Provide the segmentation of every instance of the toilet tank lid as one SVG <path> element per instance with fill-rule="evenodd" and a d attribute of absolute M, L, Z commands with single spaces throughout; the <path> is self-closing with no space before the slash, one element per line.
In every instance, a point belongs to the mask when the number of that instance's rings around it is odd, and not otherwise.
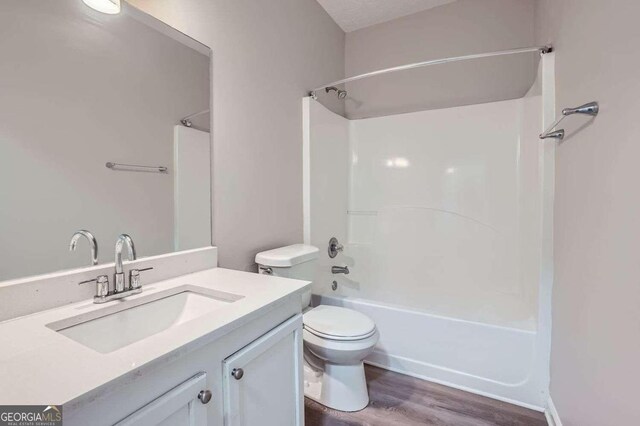
<path fill-rule="evenodd" d="M 288 246 L 261 252 L 255 256 L 255 262 L 260 265 L 272 267 L 289 267 L 318 258 L 319 248 L 310 245 L 300 244 L 295 244 Z"/>

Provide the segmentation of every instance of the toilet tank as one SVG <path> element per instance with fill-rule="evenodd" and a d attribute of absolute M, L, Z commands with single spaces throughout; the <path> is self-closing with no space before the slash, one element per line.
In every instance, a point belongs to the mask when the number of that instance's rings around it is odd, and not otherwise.
<path fill-rule="evenodd" d="M 255 261 L 258 265 L 260 274 L 267 274 L 282 277 L 309 281 L 313 281 L 316 269 L 316 264 L 319 254 L 319 249 L 313 246 L 301 244 L 292 245 L 261 252 L 256 255 Z M 311 298 L 311 291 L 309 290 L 303 295 L 302 306 L 304 309 L 309 305 Z"/>

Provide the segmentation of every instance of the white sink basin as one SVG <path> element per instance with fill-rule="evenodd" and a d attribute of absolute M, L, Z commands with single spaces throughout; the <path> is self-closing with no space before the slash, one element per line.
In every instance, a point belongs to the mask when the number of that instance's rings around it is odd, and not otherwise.
<path fill-rule="evenodd" d="M 182 286 L 133 300 L 117 302 L 109 307 L 46 325 L 50 328 L 87 347 L 102 353 L 108 353 L 126 346 L 173 327 L 180 325 L 228 305 L 242 298 L 238 295 L 211 290 L 195 286 Z"/>

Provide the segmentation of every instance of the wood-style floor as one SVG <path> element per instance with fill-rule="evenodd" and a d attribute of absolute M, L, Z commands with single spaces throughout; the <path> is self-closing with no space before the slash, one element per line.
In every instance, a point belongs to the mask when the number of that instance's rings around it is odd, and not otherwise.
<path fill-rule="evenodd" d="M 346 413 L 329 409 L 305 397 L 305 416 L 306 426 L 379 426 L 424 425 L 453 426 L 547 426 L 545 416 L 541 413 L 488 398 L 429 382 L 370 366 L 365 366 L 370 396 L 370 405 L 360 412 Z"/>

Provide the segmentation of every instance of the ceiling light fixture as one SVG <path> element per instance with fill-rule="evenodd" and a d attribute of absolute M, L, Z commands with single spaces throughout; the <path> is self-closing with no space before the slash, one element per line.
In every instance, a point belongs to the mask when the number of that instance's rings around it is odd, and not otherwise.
<path fill-rule="evenodd" d="M 121 9 L 121 0 L 82 0 L 85 4 L 93 9 L 106 14 L 116 14 L 120 13 Z"/>

